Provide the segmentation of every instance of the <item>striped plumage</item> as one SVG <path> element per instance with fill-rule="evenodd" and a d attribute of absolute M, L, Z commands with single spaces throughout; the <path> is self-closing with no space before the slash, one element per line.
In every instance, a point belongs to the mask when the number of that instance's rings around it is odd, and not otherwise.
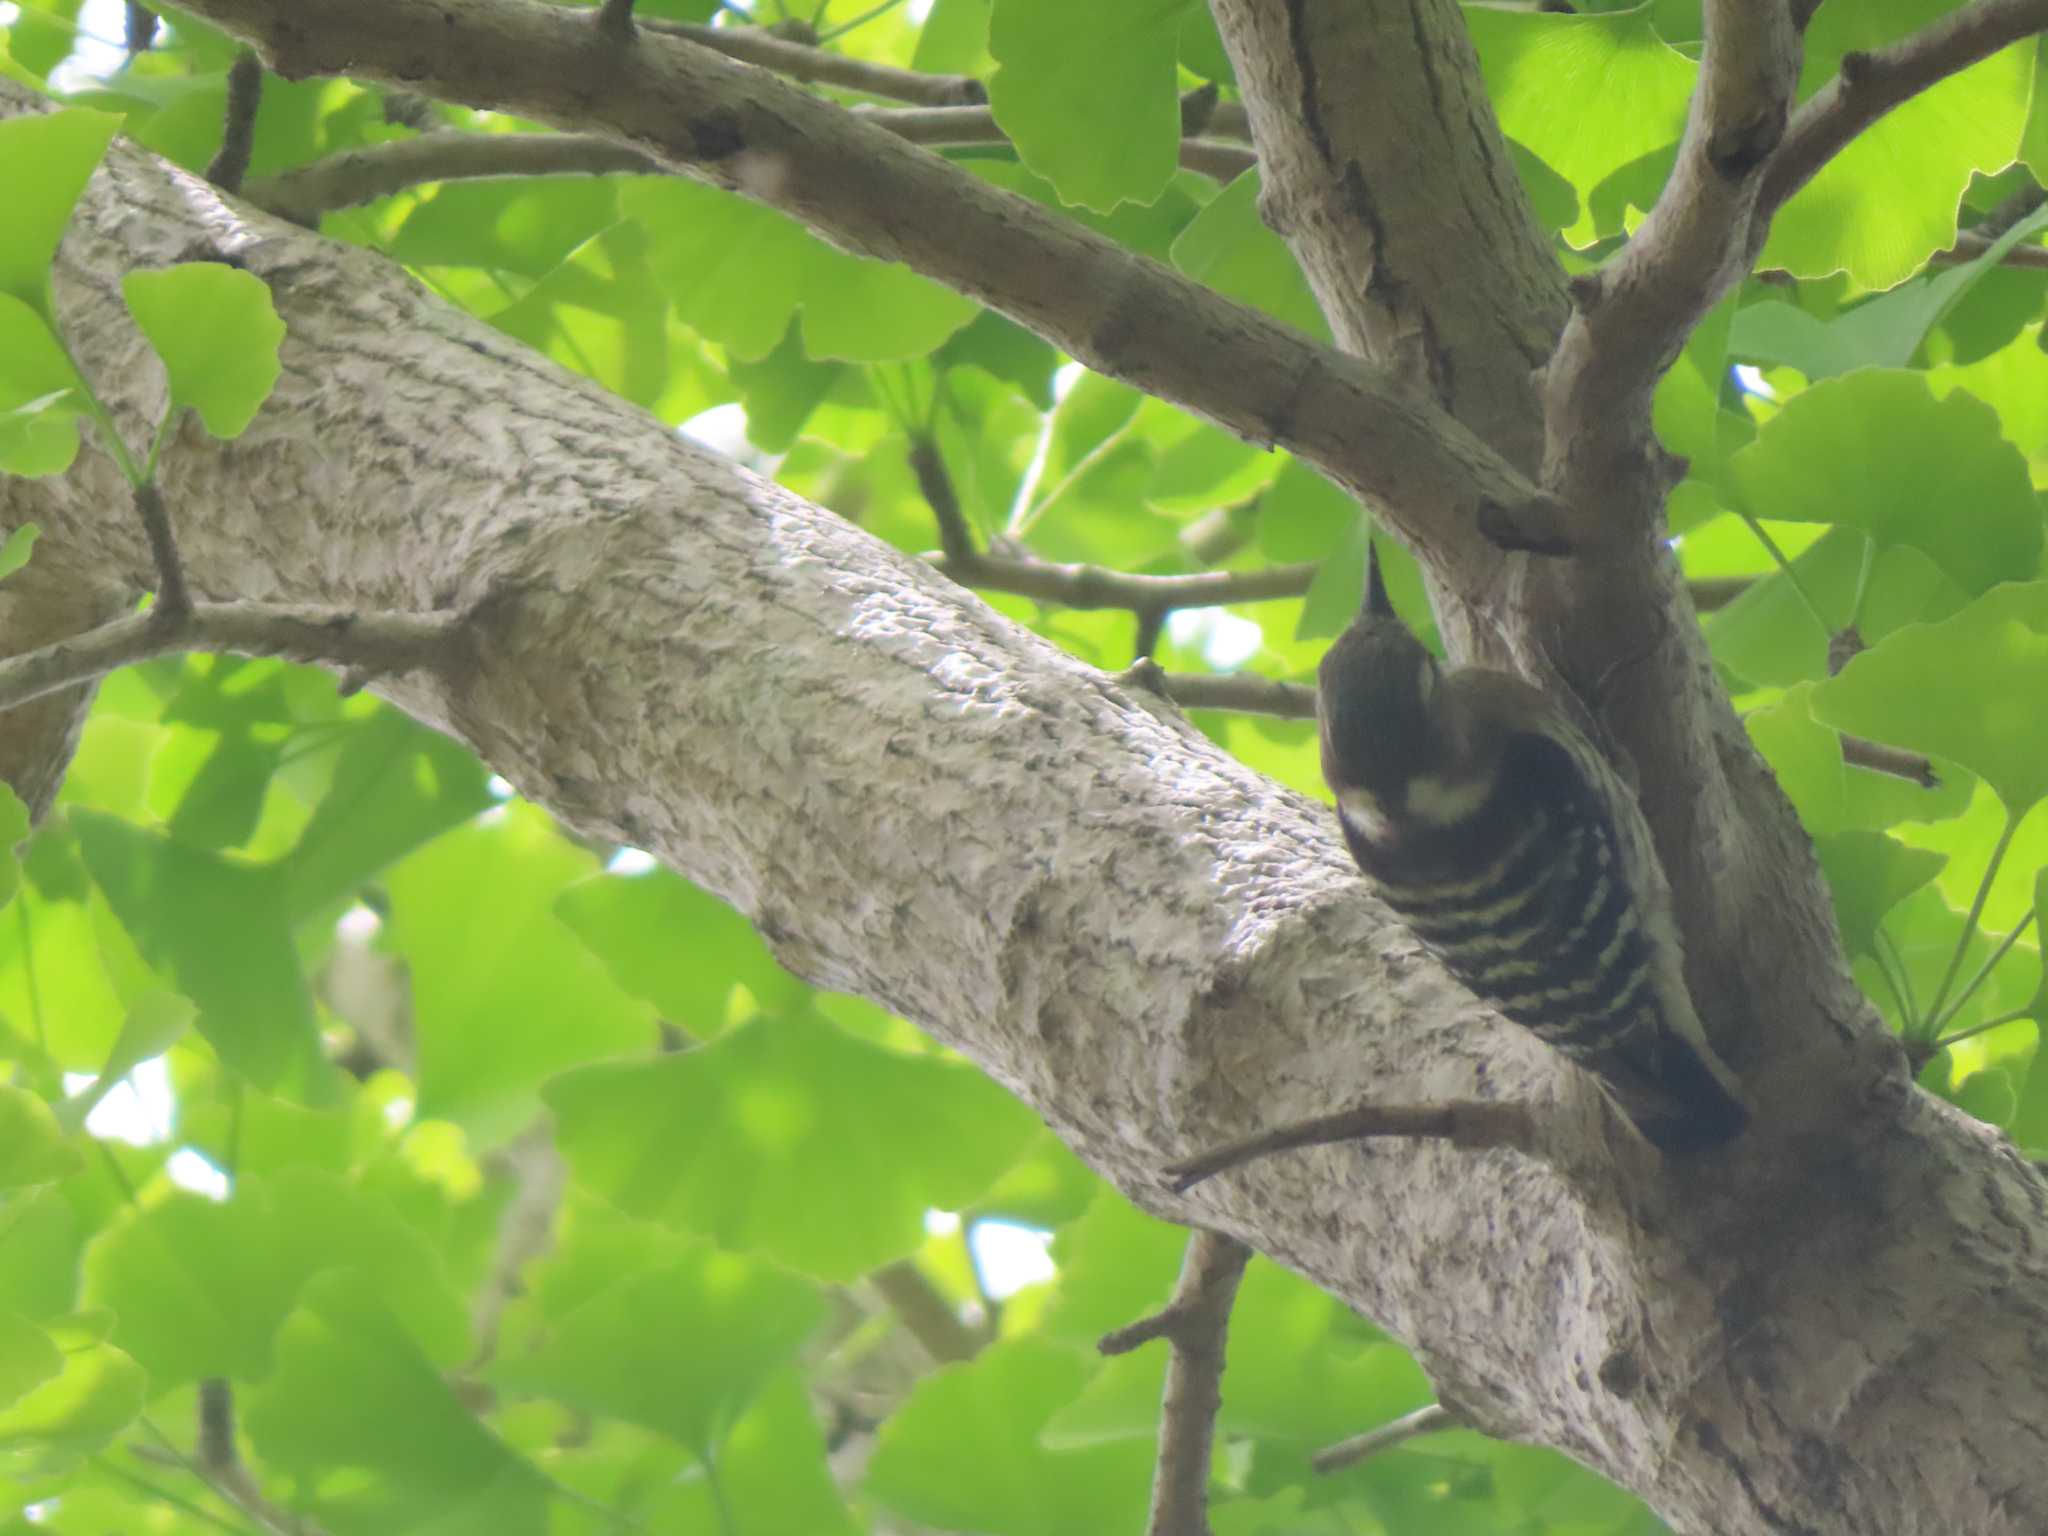
<path fill-rule="evenodd" d="M 1319 700 L 1323 765 L 1352 855 L 1390 907 L 1476 995 L 1595 1074 L 1647 1138 L 1668 1152 L 1725 1142 L 1748 1118 L 1732 1077 L 1711 1053 L 1682 978 L 1682 955 L 1646 827 L 1632 797 L 1597 750 L 1539 690 L 1508 674 L 1475 668 L 1444 671 L 1393 614 L 1374 570 L 1366 608 L 1321 663 Z"/>

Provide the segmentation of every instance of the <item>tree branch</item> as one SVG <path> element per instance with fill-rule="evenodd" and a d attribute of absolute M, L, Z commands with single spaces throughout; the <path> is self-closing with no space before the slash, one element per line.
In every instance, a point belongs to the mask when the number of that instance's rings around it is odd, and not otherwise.
<path fill-rule="evenodd" d="M 1624 546 L 1641 540 L 1641 520 L 1683 473 L 1657 445 L 1649 424 L 1653 389 L 1701 317 L 1746 270 L 1752 257 L 1751 222 L 1761 170 L 1783 135 L 1798 77 L 1799 41 L 1786 0 L 1708 0 L 1703 8 L 1706 36 L 1700 76 L 1672 175 L 1647 218 L 1615 258 L 1572 283 L 1573 311 L 1545 372 L 1543 392 L 1545 442 L 1543 484 L 1588 514 L 1605 539 Z"/>
<path fill-rule="evenodd" d="M 1364 891 L 1324 809 L 1272 785 L 1189 728 L 844 521 L 715 457 L 433 296 L 377 256 L 248 219 L 209 190 L 117 139 L 55 258 L 68 342 L 123 428 L 153 421 L 161 386 L 119 294 L 120 273 L 203 232 L 271 283 L 287 330 L 277 396 L 234 445 L 190 433 L 164 462 L 194 593 L 241 591 L 299 605 L 472 615 L 453 662 L 390 678 L 387 698 L 457 736 L 582 834 L 639 845 L 746 911 L 785 965 L 914 1020 L 1000 1078 L 1089 1163 L 1150 1210 L 1254 1241 L 1406 1342 L 1474 1428 L 1567 1447 L 1686 1525 L 1739 1535 L 1834 1522 L 1876 1536 L 1976 1525 L 2048 1530 L 2038 1451 L 2048 1404 L 2036 1358 L 2048 1288 L 2048 1188 L 2011 1147 L 1906 1082 L 1895 1049 L 1833 1009 L 1833 971 L 1784 966 L 1806 951 L 1779 941 L 1803 858 L 1778 857 L 1742 881 L 1740 826 L 1701 828 L 1719 879 L 1754 916 L 1754 951 L 1710 950 L 1713 965 L 1754 973 L 1770 1031 L 1810 1042 L 1741 1151 L 1707 1178 L 1639 1156 L 1584 1077 L 1472 1004 Z M 1341 1159 L 1270 1158 L 1176 1200 L 1158 1175 L 1173 1153 L 1289 1113 L 1376 1096 L 1539 1103 L 1549 1159 L 1472 1157 L 1428 1140 Z M 0 607 L 86 608 L 130 591 L 149 558 L 117 469 L 89 453 L 61 480 L 0 479 L 0 527 L 38 521 L 45 538 Z M 1958 1404 L 1938 1437 L 1924 1433 L 1928 1401 Z M 41 109 L 0 80 L 0 112 Z"/>
<path fill-rule="evenodd" d="M 1249 673 L 1167 673 L 1148 660 L 1141 660 L 1124 675 L 1131 682 L 1167 698 L 1183 709 L 1208 709 L 1267 715 L 1285 719 L 1314 719 L 1316 712 L 1316 693 L 1314 687 L 1276 680 Z"/>
<path fill-rule="evenodd" d="M 1483 521 L 1508 529 L 1531 548 L 1567 545 L 1564 510 L 1463 425 L 1378 370 L 1311 342 L 1285 325 L 934 156 L 760 71 L 746 70 L 695 44 L 643 30 L 638 45 L 622 59 L 570 10 L 523 0 L 249 0 L 195 0 L 194 13 L 256 44 L 285 78 L 344 71 L 476 106 L 595 129 L 644 150 L 672 169 L 701 176 L 785 211 L 850 250 L 906 265 L 1003 312 L 1096 370 L 1181 405 L 1252 441 L 1287 447 L 1354 494 L 1371 500 L 1422 542 L 1471 542 Z M 423 56 L 414 39 L 434 37 L 435 52 Z"/>
<path fill-rule="evenodd" d="M 878 1268 L 866 1278 L 935 1364 L 944 1364 L 972 1359 L 987 1342 L 964 1322 L 913 1261 L 905 1259 Z"/>
<path fill-rule="evenodd" d="M 1088 564 L 1068 564 L 971 552 L 964 557 L 944 553 L 933 561 L 948 577 L 974 588 L 1026 596 L 1042 602 L 1083 610 L 1124 609 L 1139 613 L 1163 613 L 1178 609 L 1295 598 L 1306 594 L 1319 566 L 1312 562 L 1271 566 L 1245 571 L 1209 571 L 1170 575 L 1131 574 Z"/>
<path fill-rule="evenodd" d="M 438 132 L 335 154 L 248 184 L 241 192 L 252 204 L 311 228 L 324 212 L 361 204 L 428 183 L 452 180 L 545 175 L 671 174 L 669 168 L 640 151 L 596 134 L 560 133 L 491 134 Z M 986 106 L 896 109 L 855 108 L 853 113 L 908 141 L 935 146 L 1006 141 Z M 1187 167 L 1226 182 L 1257 162 L 1250 152 L 1209 140 L 1188 139 L 1182 142 L 1181 159 Z"/>
<path fill-rule="evenodd" d="M 85 633 L 0 662 L 0 710 L 11 709 L 56 690 L 100 677 L 119 667 L 158 656 L 193 650 L 215 650 L 341 665 L 364 677 L 439 665 L 446 659 L 458 628 L 450 618 L 277 604 L 233 602 L 196 604 L 175 621 L 164 609 L 120 619 Z"/>
<path fill-rule="evenodd" d="M 1366 1105 L 1273 1127 L 1168 1164 L 1165 1169 L 1171 1190 L 1181 1194 L 1208 1178 L 1281 1151 L 1381 1137 L 1445 1140 L 1463 1149 L 1478 1150 L 1505 1147 L 1528 1153 L 1536 1146 L 1535 1122 L 1526 1104 L 1501 1101 L 1461 1101 L 1424 1105 Z"/>
<path fill-rule="evenodd" d="M 801 82 L 826 84 L 863 94 L 936 107 L 985 103 L 987 96 L 983 82 L 968 76 L 923 73 L 867 61 L 804 42 L 783 38 L 759 26 L 715 27 L 645 17 L 639 24 L 644 29 L 687 41 Z"/>
<path fill-rule="evenodd" d="M 1869 52 L 1844 54 L 1838 75 L 1799 108 L 1767 169 L 1759 200 L 1759 213 L 1767 219 L 1861 132 L 1911 98 L 2027 36 L 2048 28 L 2048 0 L 1975 0 L 1895 43 Z"/>
<path fill-rule="evenodd" d="M 1163 1391 L 1161 1428 L 1146 1536 L 1206 1536 L 1210 1467 L 1230 1312 L 1252 1250 L 1234 1239 L 1206 1229 L 1191 1234 L 1173 1297 L 1162 1311 L 1103 1337 L 1098 1347 L 1105 1356 L 1124 1353 L 1153 1338 L 1167 1338 L 1171 1348 Z"/>
<path fill-rule="evenodd" d="M 1339 1442 L 1313 1454 L 1309 1462 L 1314 1471 L 1325 1475 L 1355 1464 L 1419 1436 L 1460 1427 L 1459 1419 L 1439 1404 L 1429 1404 L 1376 1429 Z"/>
<path fill-rule="evenodd" d="M 239 191 L 252 157 L 255 122 L 262 96 L 263 70 L 253 52 L 246 49 L 238 54 L 228 73 L 223 142 L 204 173 L 208 181 L 230 193 Z"/>
<path fill-rule="evenodd" d="M 156 483 L 149 481 L 133 487 L 133 500 L 145 531 L 156 570 L 155 610 L 150 619 L 158 628 L 170 628 L 184 623 L 191 611 L 192 605 L 174 535 L 170 527 L 168 511 Z M 24 702 L 32 694 L 11 702 Z"/>

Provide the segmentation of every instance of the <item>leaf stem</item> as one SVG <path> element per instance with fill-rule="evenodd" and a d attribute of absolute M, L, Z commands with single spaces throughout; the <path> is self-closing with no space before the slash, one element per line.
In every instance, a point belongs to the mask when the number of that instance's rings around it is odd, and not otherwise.
<path fill-rule="evenodd" d="M 1746 510 L 1738 508 L 1737 513 L 1769 554 L 1813 618 L 1823 635 L 1832 638 L 1835 631 L 1821 611 L 1817 603 L 1783 552 L 1757 518 Z"/>
<path fill-rule="evenodd" d="M 1897 982 L 1903 989 L 1902 1007 L 1904 1032 L 1910 1036 L 1916 1029 L 1921 1016 L 1910 972 L 1892 936 L 1881 925 L 1876 931 L 1876 937 L 1884 943 L 1885 951 L 1897 973 Z"/>
<path fill-rule="evenodd" d="M 2036 919 L 2036 910 L 2031 908 L 2004 938 L 1990 956 L 1965 984 L 1956 997 L 1940 1015 L 1929 1020 L 1928 1031 L 1931 1035 L 1952 1019 L 1985 982 L 1994 968 L 2006 955 L 2025 931 Z"/>
<path fill-rule="evenodd" d="M 1855 594 L 1850 615 L 1844 628 L 1853 630 L 1859 627 L 1873 569 L 1877 543 L 1874 537 L 1866 536 Z"/>
<path fill-rule="evenodd" d="M 1994 879 L 2017 830 L 2020 818 L 2008 809 L 2003 827 L 1993 848 L 1946 970 L 1926 1016 L 1930 1021 L 1938 1021 L 1946 1017 L 1943 1006 L 1968 951 L 1971 935 L 1975 932 Z"/>
<path fill-rule="evenodd" d="M 1874 932 L 1874 938 L 1885 941 L 1883 948 L 1873 946 L 1872 955 L 1880 975 L 1891 992 L 1900 1014 L 1903 1034 L 1912 1035 L 1914 1027 L 1913 1011 L 1909 1005 L 1899 972 L 1899 963 L 1888 937 L 1881 929 Z"/>
<path fill-rule="evenodd" d="M 2035 1017 L 2031 1006 L 2016 1010 L 1979 1023 L 1934 1041 L 1934 1046 L 1938 1050 L 2012 1022 Z"/>

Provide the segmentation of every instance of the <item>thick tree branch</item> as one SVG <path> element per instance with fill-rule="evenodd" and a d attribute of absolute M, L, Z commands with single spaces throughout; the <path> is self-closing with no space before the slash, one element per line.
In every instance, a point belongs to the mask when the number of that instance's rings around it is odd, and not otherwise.
<path fill-rule="evenodd" d="M 1747 269 L 1755 248 L 1750 231 L 1760 172 L 1783 135 L 1799 73 L 1800 44 L 1786 0 L 1709 0 L 1703 10 L 1706 38 L 1700 78 L 1673 172 L 1650 214 L 1614 260 L 1573 283 L 1574 308 L 1544 375 L 1544 483 L 1580 506 L 1613 544 L 1639 544 L 1643 524 L 1682 473 L 1657 446 L 1648 421 L 1654 388 L 1698 320 Z"/>
<path fill-rule="evenodd" d="M 1213 10 L 1236 73 L 1262 163 L 1261 213 L 1289 243 L 1341 348 L 1375 360 L 1447 408 L 1512 462 L 1533 473 L 1541 453 L 1530 373 L 1542 363 L 1566 314 L 1564 286 L 1547 236 L 1536 223 L 1493 114 L 1459 7 L 1453 0 L 1215 0 Z M 1475 561 L 1469 576 L 1440 561 L 1437 571 L 1461 588 L 1494 586 L 1498 562 Z"/>
<path fill-rule="evenodd" d="M 2048 27 L 2048 0 L 1973 0 L 1900 41 L 1869 52 L 1844 55 L 1838 75 L 1798 109 L 1766 172 L 1758 204 L 1767 219 L 1863 130 L 1906 101 L 2006 47 Z"/>
<path fill-rule="evenodd" d="M 791 214 L 849 250 L 905 264 L 1003 312 L 1095 369 L 1186 407 L 1249 440 L 1286 447 L 1401 523 L 1417 541 L 1471 545 L 1483 520 L 1536 547 L 1566 544 L 1563 511 L 1497 453 L 1431 403 L 1367 365 L 1320 347 L 1286 326 L 954 166 L 773 77 L 646 28 L 629 54 L 602 44 L 573 10 L 516 0 L 195 0 L 194 13 L 254 43 L 286 78 L 346 71 L 466 104 L 599 131 L 640 148 L 670 168 L 713 180 Z M 421 35 L 437 40 L 432 56 L 414 45 Z"/>

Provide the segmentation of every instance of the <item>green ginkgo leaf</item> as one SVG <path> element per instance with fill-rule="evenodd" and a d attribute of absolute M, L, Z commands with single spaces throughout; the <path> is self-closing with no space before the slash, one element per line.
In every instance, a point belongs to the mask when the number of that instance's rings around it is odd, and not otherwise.
<path fill-rule="evenodd" d="M 2048 582 L 1998 586 L 1944 622 L 1905 627 L 1853 659 L 1838 676 L 1814 688 L 1814 715 L 1845 732 L 1959 762 L 1985 779 L 2012 815 L 2019 816 L 2048 793 L 2048 716 L 2039 703 L 2048 697 Z"/>

